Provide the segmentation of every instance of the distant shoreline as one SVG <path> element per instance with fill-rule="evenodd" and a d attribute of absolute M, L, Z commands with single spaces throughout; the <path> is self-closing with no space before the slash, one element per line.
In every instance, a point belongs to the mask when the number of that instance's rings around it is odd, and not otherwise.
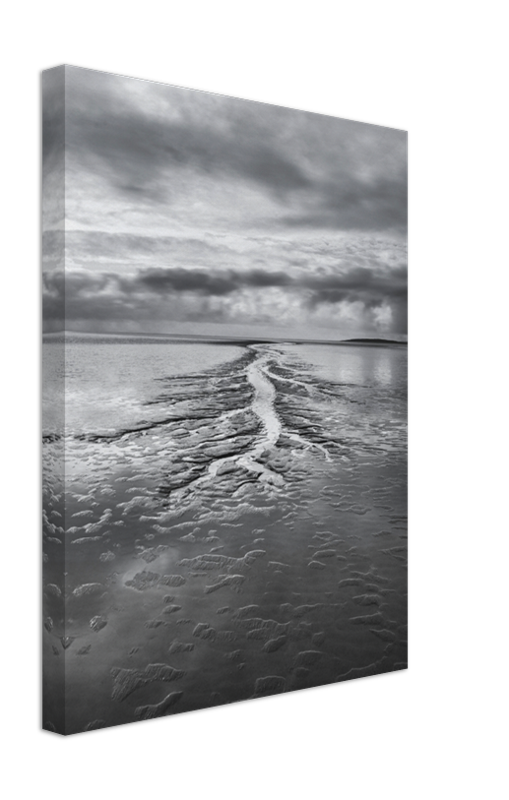
<path fill-rule="evenodd" d="M 409 343 L 407 341 L 403 341 L 390 339 L 376 338 L 351 338 L 353 339 L 341 340 L 337 343 L 344 344 L 399 344 L 406 345 Z"/>
<path fill-rule="evenodd" d="M 60 331 L 43 333 L 43 341 L 49 342 L 53 341 L 60 342 L 64 339 L 75 343 L 102 340 L 102 343 L 123 341 L 131 339 L 143 340 L 149 343 L 204 343 L 244 346 L 260 344 L 302 344 L 321 345 L 374 346 L 397 345 L 407 346 L 408 342 L 391 339 L 375 338 L 355 338 L 340 340 L 285 338 L 244 337 L 224 336 L 212 336 L 204 334 L 185 334 L 131 333 L 127 332 L 116 333 Z"/>

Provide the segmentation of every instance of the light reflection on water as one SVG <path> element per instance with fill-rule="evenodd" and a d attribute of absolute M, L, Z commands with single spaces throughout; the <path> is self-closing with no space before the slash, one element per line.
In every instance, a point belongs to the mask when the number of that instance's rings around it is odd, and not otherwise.
<path fill-rule="evenodd" d="M 113 429 L 124 426 L 134 425 L 141 417 L 151 413 L 143 404 L 155 397 L 160 388 L 155 381 L 170 376 L 176 376 L 191 372 L 198 372 L 239 357 L 243 352 L 239 347 L 225 345 L 174 343 L 169 344 L 119 343 L 106 344 L 81 343 L 65 345 L 66 400 L 66 430 L 71 431 Z"/>
<path fill-rule="evenodd" d="M 341 383 L 350 383 L 366 386 L 376 384 L 381 384 L 395 390 L 406 387 L 407 365 L 407 357 L 406 348 L 400 345 L 389 346 L 321 345 L 309 345 L 289 346 L 287 351 L 296 353 L 299 357 L 313 365 L 321 377 Z"/>

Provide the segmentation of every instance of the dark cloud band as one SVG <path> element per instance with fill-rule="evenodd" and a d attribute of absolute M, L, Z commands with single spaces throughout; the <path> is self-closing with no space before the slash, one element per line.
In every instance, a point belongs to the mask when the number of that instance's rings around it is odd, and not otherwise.
<path fill-rule="evenodd" d="M 135 276 L 127 277 L 114 273 L 67 272 L 57 271 L 45 273 L 43 280 L 44 316 L 46 320 L 61 319 L 64 305 L 66 319 L 70 322 L 75 319 L 108 319 L 117 320 L 150 319 L 151 313 L 164 313 L 166 299 L 179 300 L 180 314 L 185 316 L 186 303 L 180 302 L 190 295 L 200 298 L 230 298 L 236 293 L 275 288 L 298 295 L 303 306 L 313 309 L 322 304 L 329 305 L 346 302 L 363 304 L 368 309 L 386 304 L 399 306 L 406 303 L 407 276 L 405 267 L 383 272 L 367 269 L 357 269 L 344 274 L 303 274 L 293 277 L 282 272 L 268 272 L 263 270 L 211 272 L 176 268 L 140 270 Z M 206 322 L 218 315 L 206 304 L 200 306 L 189 306 L 188 317 Z M 228 304 L 221 314 L 228 316 Z"/>
<path fill-rule="evenodd" d="M 198 270 L 186 270 L 178 269 L 153 269 L 142 271 L 133 281 L 133 285 L 156 292 L 194 292 L 205 295 L 227 295 L 246 287 L 253 288 L 292 286 L 293 281 L 288 275 L 278 272 L 266 272 L 259 270 L 251 270 L 242 272 L 228 271 L 214 273 Z"/>

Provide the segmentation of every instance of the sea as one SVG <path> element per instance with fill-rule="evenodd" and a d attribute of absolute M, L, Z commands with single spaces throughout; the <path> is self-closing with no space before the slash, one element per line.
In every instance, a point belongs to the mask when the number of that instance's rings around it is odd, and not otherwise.
<path fill-rule="evenodd" d="M 59 732 L 74 733 L 404 669 L 407 665 L 407 346 L 402 344 L 171 341 L 160 337 L 48 336 L 43 345 L 43 727 Z"/>

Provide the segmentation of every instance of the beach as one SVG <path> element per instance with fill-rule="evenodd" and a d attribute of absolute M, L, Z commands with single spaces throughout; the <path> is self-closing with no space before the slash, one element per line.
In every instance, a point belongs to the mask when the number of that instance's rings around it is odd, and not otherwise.
<path fill-rule="evenodd" d="M 66 662 L 66 705 L 59 708 L 59 670 L 47 672 L 45 725 L 72 733 L 405 668 L 407 664 L 406 385 L 406 347 L 401 345 L 296 343 L 198 342 L 67 336 L 65 346 L 66 423 L 57 431 L 50 412 L 44 418 L 44 657 Z M 59 344 L 50 340 L 44 346 L 48 363 Z"/>

